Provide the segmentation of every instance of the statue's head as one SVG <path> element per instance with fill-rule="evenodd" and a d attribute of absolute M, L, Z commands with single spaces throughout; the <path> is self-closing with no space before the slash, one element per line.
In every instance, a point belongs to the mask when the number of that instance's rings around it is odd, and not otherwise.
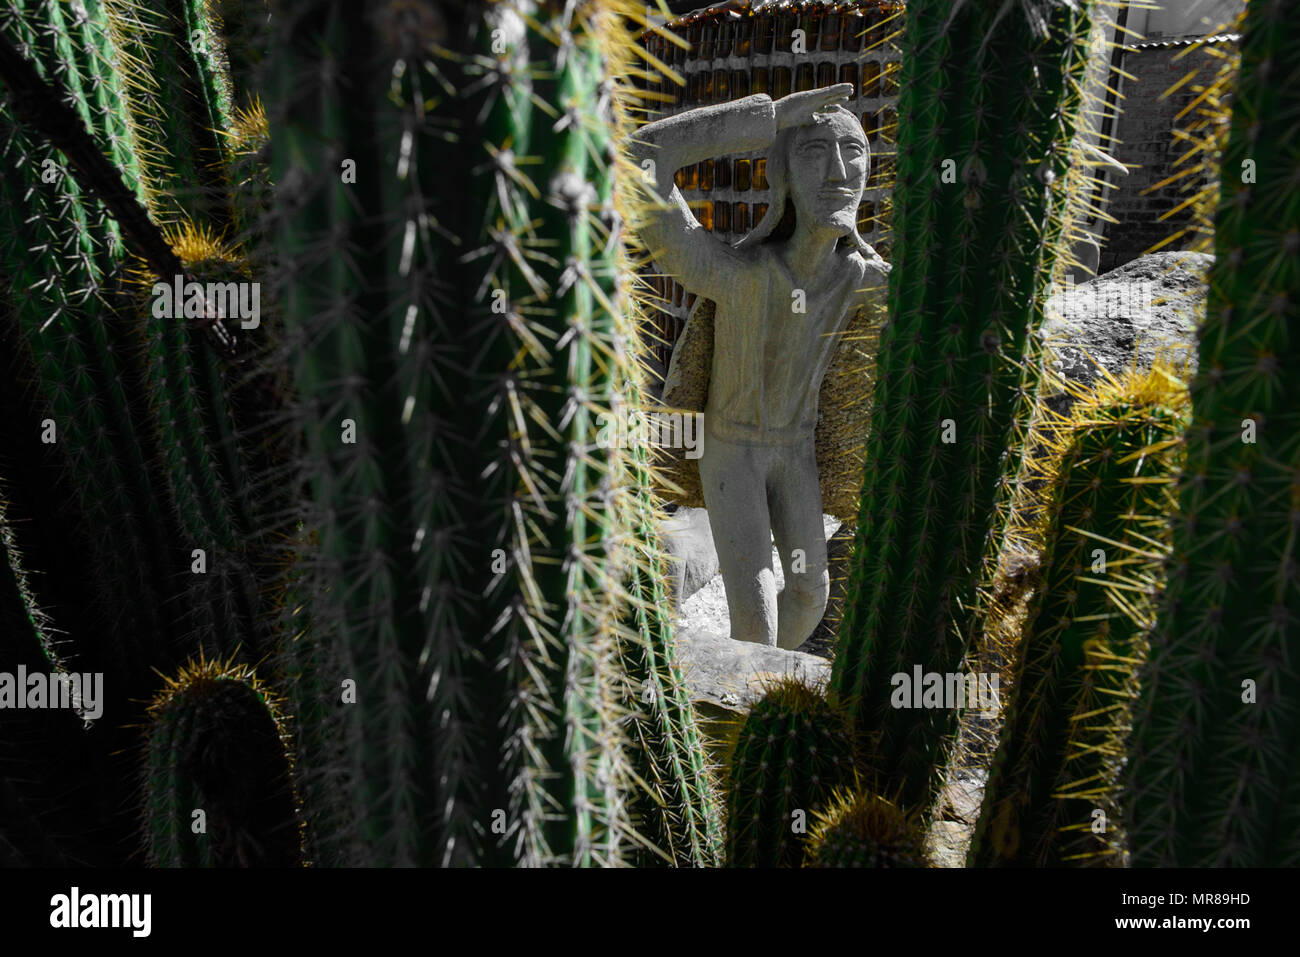
<path fill-rule="evenodd" d="M 819 224 L 840 230 L 844 241 L 853 243 L 861 252 L 868 247 L 857 231 L 857 211 L 870 169 L 870 149 L 856 114 L 839 105 L 816 115 L 806 124 L 780 131 L 768 155 L 767 176 L 772 193 L 772 201 L 764 218 L 739 245 L 782 240 L 793 234 L 797 221 L 807 217 Z"/>
<path fill-rule="evenodd" d="M 786 176 L 790 199 L 800 220 L 807 216 L 820 225 L 837 228 L 847 234 L 856 227 L 856 215 L 870 166 L 869 148 L 860 124 L 854 114 L 842 108 L 815 115 L 813 122 L 795 128 L 785 145 Z"/>

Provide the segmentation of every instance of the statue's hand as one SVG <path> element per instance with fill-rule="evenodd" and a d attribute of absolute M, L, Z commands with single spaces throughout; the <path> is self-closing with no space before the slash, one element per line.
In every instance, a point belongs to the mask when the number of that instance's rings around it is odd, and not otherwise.
<path fill-rule="evenodd" d="M 792 93 L 774 102 L 777 130 L 803 125 L 811 120 L 813 114 L 821 112 L 844 102 L 853 95 L 854 87 L 852 83 L 843 83 L 832 86 L 806 91 Z"/>

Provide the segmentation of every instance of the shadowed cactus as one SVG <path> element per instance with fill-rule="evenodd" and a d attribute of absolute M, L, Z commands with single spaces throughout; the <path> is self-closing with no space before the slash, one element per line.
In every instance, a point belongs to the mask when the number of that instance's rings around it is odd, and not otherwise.
<path fill-rule="evenodd" d="M 290 762 L 285 747 L 289 739 L 278 701 L 261 685 L 249 667 L 201 658 L 184 665 L 151 702 L 144 762 L 144 808 L 147 855 L 151 866 L 168 867 L 296 866 L 300 861 L 300 847 Z"/>
<path fill-rule="evenodd" d="M 1241 65 L 1223 163 L 1205 322 L 1199 333 L 1199 371 L 1191 386 L 1192 411 L 1168 579 L 1143 670 L 1126 768 L 1125 811 L 1134 866 L 1292 866 L 1300 861 L 1300 782 L 1295 760 L 1299 715 L 1297 674 L 1296 471 L 1300 463 L 1300 409 L 1287 381 L 1297 362 L 1295 334 L 1300 287 L 1295 251 L 1300 247 L 1300 206 L 1294 186 L 1300 173 L 1300 128 L 1295 121 L 1297 87 L 1280 79 L 1300 71 L 1300 37 L 1294 5 L 1262 0 L 1249 4 L 1240 49 Z"/>

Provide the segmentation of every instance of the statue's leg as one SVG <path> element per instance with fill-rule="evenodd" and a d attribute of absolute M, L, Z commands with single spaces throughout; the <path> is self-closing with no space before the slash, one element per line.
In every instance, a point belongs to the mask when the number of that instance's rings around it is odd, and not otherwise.
<path fill-rule="evenodd" d="M 785 583 L 778 600 L 778 646 L 784 649 L 796 649 L 812 634 L 824 615 L 829 595 L 829 577 L 819 478 L 815 459 L 814 442 L 810 440 L 780 449 L 769 480 L 769 501 L 773 534 L 784 572 Z"/>
<path fill-rule="evenodd" d="M 733 639 L 775 645 L 777 637 L 777 612 L 776 585 L 771 556 L 772 544 L 765 479 L 772 449 L 729 444 L 709 434 L 703 444 L 703 453 L 699 461 L 704 498 L 726 592 L 730 621 L 730 635 Z"/>

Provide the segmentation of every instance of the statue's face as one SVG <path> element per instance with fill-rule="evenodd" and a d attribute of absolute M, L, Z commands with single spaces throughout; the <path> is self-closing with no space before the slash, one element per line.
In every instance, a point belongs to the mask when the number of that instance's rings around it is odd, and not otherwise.
<path fill-rule="evenodd" d="M 847 111 L 835 111 L 797 129 L 789 145 L 787 174 L 791 198 L 800 221 L 809 216 L 813 222 L 848 233 L 855 227 L 857 210 L 869 169 L 869 157 L 866 139 L 856 118 Z"/>

